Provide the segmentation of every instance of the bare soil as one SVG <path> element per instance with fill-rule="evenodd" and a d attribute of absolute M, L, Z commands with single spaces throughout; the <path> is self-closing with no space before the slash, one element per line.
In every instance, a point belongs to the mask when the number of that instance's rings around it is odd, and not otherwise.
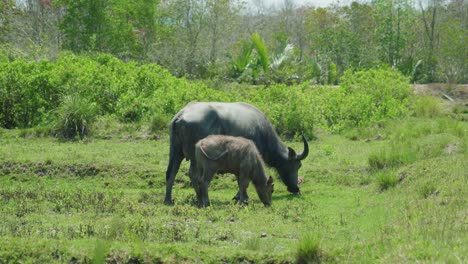
<path fill-rule="evenodd" d="M 429 84 L 415 84 L 413 85 L 416 94 L 437 96 L 454 103 L 468 104 L 468 84 L 456 84 L 434 83 Z"/>

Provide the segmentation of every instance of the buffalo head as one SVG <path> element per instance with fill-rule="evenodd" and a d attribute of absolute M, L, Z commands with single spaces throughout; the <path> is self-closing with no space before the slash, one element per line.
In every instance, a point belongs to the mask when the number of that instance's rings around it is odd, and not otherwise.
<path fill-rule="evenodd" d="M 307 157 L 309 153 L 309 149 L 307 140 L 305 138 L 303 134 L 302 136 L 304 145 L 304 149 L 302 153 L 298 154 L 292 148 L 288 147 L 288 155 L 287 160 L 282 166 L 278 168 L 278 172 L 282 180 L 287 187 L 288 191 L 296 194 L 301 192 L 298 185 L 298 169 L 302 166 L 301 161 Z"/>

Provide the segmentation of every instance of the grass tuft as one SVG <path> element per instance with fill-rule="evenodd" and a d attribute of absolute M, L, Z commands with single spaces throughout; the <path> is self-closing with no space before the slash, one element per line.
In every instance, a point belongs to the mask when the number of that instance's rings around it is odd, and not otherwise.
<path fill-rule="evenodd" d="M 376 178 L 378 186 L 380 191 L 384 191 L 397 185 L 399 181 L 399 177 L 397 176 L 393 170 L 382 170 L 384 171 L 380 171 L 376 174 Z"/>
<path fill-rule="evenodd" d="M 60 107 L 56 111 L 57 115 L 57 119 L 55 123 L 55 128 L 57 135 L 65 139 L 74 139 L 78 134 L 81 140 L 86 136 L 89 136 L 91 133 L 90 127 L 93 122 L 97 116 L 97 109 L 96 105 L 88 100 L 77 95 L 71 95 L 65 97 Z"/>
<path fill-rule="evenodd" d="M 388 148 L 385 148 L 377 152 L 370 154 L 368 160 L 368 164 L 371 170 L 380 170 L 394 168 L 407 164 L 414 162 L 417 158 L 417 154 L 411 146 L 407 145 L 402 145 L 398 147 L 396 146 L 392 146 Z"/>
<path fill-rule="evenodd" d="M 300 264 L 309 263 L 321 263 L 323 258 L 323 251 L 320 244 L 320 237 L 311 235 L 305 235 L 299 242 L 296 258 L 296 263 Z"/>
<path fill-rule="evenodd" d="M 261 247 L 261 239 L 257 237 L 249 237 L 251 238 L 247 238 L 244 243 L 245 249 L 254 251 L 258 251 Z"/>
<path fill-rule="evenodd" d="M 427 198 L 433 195 L 438 193 L 437 187 L 436 186 L 434 182 L 430 181 L 423 184 L 419 187 L 419 193 L 423 198 Z"/>

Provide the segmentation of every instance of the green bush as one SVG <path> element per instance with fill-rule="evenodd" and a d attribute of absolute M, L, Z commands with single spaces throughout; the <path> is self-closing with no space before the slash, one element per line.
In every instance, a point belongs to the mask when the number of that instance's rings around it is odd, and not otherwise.
<path fill-rule="evenodd" d="M 61 111 L 65 111 L 65 106 L 74 104 L 61 101 L 69 96 L 84 98 L 92 105 L 96 116 L 114 115 L 120 122 L 132 122 L 151 121 L 152 130 L 164 127 L 161 122 L 168 122 L 172 116 L 188 103 L 194 101 L 243 101 L 253 104 L 265 112 L 280 134 L 292 136 L 303 132 L 308 138 L 313 136 L 315 128 L 323 128 L 334 131 L 342 131 L 350 127 L 364 127 L 383 119 L 397 118 L 407 113 L 410 91 L 407 80 L 400 74 L 392 70 L 371 70 L 356 72 L 348 72 L 343 76 L 340 87 L 311 87 L 306 84 L 289 86 L 278 84 L 267 87 L 256 87 L 246 86 L 227 91 L 212 89 L 201 83 L 174 77 L 166 70 L 155 64 L 138 65 L 131 62 L 123 62 L 110 55 L 95 53 L 84 55 L 75 55 L 71 53 L 63 53 L 54 61 L 28 62 L 20 60 L 0 62 L 0 126 L 7 128 L 19 127 L 24 128 L 32 127 L 42 124 L 49 120 L 53 110 L 61 106 Z M 153 118 L 157 112 L 157 120 Z"/>
<path fill-rule="evenodd" d="M 332 61 L 329 65 L 328 80 L 328 84 L 330 85 L 334 85 L 336 83 L 337 79 L 337 74 L 338 76 L 337 70 L 337 66 Z"/>
<path fill-rule="evenodd" d="M 397 71 L 389 69 L 373 69 L 369 70 L 356 72 L 346 71 L 341 80 L 340 87 L 344 93 L 343 111 L 344 117 L 342 118 L 352 126 L 366 126 L 382 119 L 402 117 L 408 113 L 408 108 L 411 96 L 411 87 L 407 78 Z"/>
<path fill-rule="evenodd" d="M 251 89 L 249 94 L 245 96 L 246 101 L 255 105 L 265 112 L 265 113 L 275 126 L 276 130 L 281 134 L 293 136 L 298 133 L 303 133 L 308 137 L 313 136 L 314 125 L 318 122 L 318 113 L 316 110 L 314 101 L 318 98 L 313 95 L 310 90 L 305 89 L 305 86 L 287 86 L 283 84 L 278 84 L 267 88 Z"/>
<path fill-rule="evenodd" d="M 49 81 L 53 72 L 53 65 L 46 61 L 38 62 L 14 61 L 12 62 L 0 62 L 0 126 L 7 128 L 13 128 L 18 127 L 22 128 L 34 126 L 42 122 L 45 117 L 47 112 L 58 106 L 60 90 L 55 88 Z"/>

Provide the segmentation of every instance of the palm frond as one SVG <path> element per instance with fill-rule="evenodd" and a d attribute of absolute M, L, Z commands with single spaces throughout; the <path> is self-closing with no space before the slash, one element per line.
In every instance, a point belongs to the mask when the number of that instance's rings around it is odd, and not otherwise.
<path fill-rule="evenodd" d="M 265 44 L 263 40 L 258 33 L 254 33 L 251 37 L 253 45 L 257 52 L 259 57 L 259 61 L 262 67 L 265 72 L 268 70 L 269 66 L 269 61 L 268 52 Z"/>
<path fill-rule="evenodd" d="M 283 62 L 291 58 L 294 54 L 294 47 L 292 44 L 288 44 L 281 53 L 276 56 L 272 59 L 272 63 L 270 64 L 270 68 L 271 70 L 275 70 L 279 68 Z"/>

